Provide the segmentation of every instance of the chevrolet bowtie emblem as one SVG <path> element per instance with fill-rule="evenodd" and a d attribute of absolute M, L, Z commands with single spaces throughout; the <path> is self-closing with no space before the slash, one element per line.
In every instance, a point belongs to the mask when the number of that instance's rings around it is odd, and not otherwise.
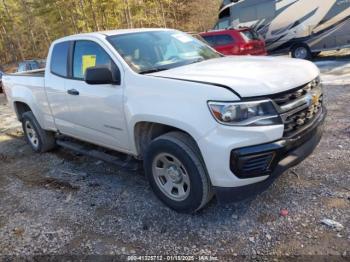
<path fill-rule="evenodd" d="M 319 94 L 316 94 L 312 95 L 312 105 L 314 105 L 318 104 L 320 97 L 320 95 Z"/>

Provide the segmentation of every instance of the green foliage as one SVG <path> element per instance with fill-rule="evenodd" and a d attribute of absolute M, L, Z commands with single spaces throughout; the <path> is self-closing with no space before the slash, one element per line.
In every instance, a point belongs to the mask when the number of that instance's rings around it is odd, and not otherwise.
<path fill-rule="evenodd" d="M 175 28 L 187 31 L 203 31 L 212 27 L 219 8 L 220 0 L 94 0 L 0 0 L 0 62 L 5 63 L 34 58 L 44 58 L 52 41 L 63 36 L 78 33 L 125 28 L 144 27 L 162 27 Z"/>

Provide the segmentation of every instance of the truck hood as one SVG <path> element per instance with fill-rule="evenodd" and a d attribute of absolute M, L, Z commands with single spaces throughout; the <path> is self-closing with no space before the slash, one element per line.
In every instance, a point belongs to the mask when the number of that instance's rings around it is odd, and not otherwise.
<path fill-rule="evenodd" d="M 264 57 L 242 56 L 230 56 L 226 57 L 213 59 L 164 71 L 150 74 L 154 76 L 182 80 L 207 83 L 227 87 L 231 89 L 241 97 L 250 97 L 271 95 L 289 90 L 305 84 L 316 78 L 319 74 L 318 68 L 311 62 L 302 60 L 282 57 Z"/>

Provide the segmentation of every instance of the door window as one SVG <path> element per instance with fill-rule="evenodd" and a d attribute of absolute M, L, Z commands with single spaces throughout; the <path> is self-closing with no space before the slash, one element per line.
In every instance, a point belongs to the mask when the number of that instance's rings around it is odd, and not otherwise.
<path fill-rule="evenodd" d="M 30 70 L 35 70 L 39 69 L 39 65 L 38 62 L 34 61 L 33 61 L 29 63 Z"/>
<path fill-rule="evenodd" d="M 75 43 L 73 59 L 73 78 L 78 79 L 83 79 L 87 68 L 91 67 L 104 65 L 112 68 L 113 62 L 111 58 L 101 46 L 93 41 L 84 40 L 82 41 L 78 41 Z"/>
<path fill-rule="evenodd" d="M 216 38 L 216 45 L 220 46 L 233 44 L 233 38 L 229 35 L 217 35 Z"/>
<path fill-rule="evenodd" d="M 26 71 L 25 64 L 21 64 L 23 63 L 19 64 L 18 70 L 16 71 L 21 72 L 22 72 Z"/>
<path fill-rule="evenodd" d="M 260 37 L 258 33 L 252 30 L 244 30 L 246 31 L 241 31 L 240 33 L 242 37 L 243 37 L 246 42 L 248 42 L 254 40 L 260 40 Z"/>
<path fill-rule="evenodd" d="M 203 36 L 203 37 L 210 45 L 214 47 L 217 46 L 221 46 L 233 44 L 234 42 L 233 38 L 229 35 L 224 34 L 226 35 L 221 35 Z"/>

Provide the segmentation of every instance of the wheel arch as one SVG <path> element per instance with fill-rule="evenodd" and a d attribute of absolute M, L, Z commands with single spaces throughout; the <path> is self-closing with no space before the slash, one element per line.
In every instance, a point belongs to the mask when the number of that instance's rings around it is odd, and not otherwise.
<path fill-rule="evenodd" d="M 16 114 L 18 120 L 21 121 L 22 121 L 22 117 L 23 113 L 28 112 L 32 112 L 37 120 L 41 127 L 45 129 L 46 127 L 45 123 L 45 119 L 43 115 L 42 116 L 42 112 L 38 106 L 34 103 L 33 102 L 31 103 L 25 99 L 26 100 L 20 99 L 14 99 L 12 103 L 12 106 Z"/>
<path fill-rule="evenodd" d="M 198 149 L 200 151 L 198 144 L 196 140 L 196 136 L 193 135 L 192 129 L 184 128 L 185 127 L 164 122 L 141 120 L 133 124 L 133 132 L 132 130 L 133 137 L 134 149 L 137 154 L 138 158 L 142 159 L 145 151 L 148 145 L 156 138 L 164 134 L 174 131 L 178 131 L 183 133 L 187 135 L 195 142 Z"/>
<path fill-rule="evenodd" d="M 290 51 L 291 51 L 297 47 L 301 46 L 305 46 L 310 49 L 310 47 L 307 43 L 300 41 L 296 42 L 294 42 L 290 47 Z"/>
<path fill-rule="evenodd" d="M 22 121 L 22 115 L 26 112 L 33 112 L 33 111 L 30 106 L 26 103 L 21 101 L 14 101 L 13 103 L 13 107 L 15 111 L 17 118 L 20 121 Z"/>

